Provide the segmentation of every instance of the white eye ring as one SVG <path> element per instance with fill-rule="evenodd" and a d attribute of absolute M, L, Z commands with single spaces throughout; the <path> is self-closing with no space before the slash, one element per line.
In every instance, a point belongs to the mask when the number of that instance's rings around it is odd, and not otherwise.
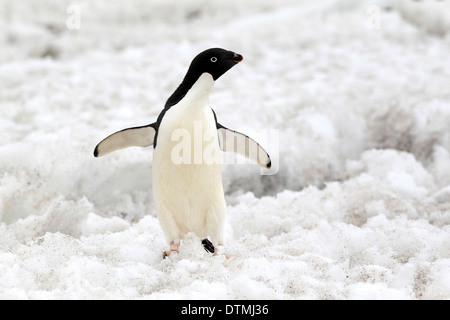
<path fill-rule="evenodd" d="M 215 57 L 213 57 L 209 60 L 212 60 L 210 61 L 214 63 L 217 62 L 218 59 Z"/>

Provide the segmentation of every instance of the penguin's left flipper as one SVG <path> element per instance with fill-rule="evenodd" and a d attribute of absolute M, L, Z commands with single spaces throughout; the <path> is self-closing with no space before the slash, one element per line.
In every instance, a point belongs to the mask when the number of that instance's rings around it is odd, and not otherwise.
<path fill-rule="evenodd" d="M 227 128 L 216 122 L 219 140 L 219 145 L 221 150 L 225 152 L 233 152 L 245 157 L 256 163 L 264 168 L 271 168 L 271 160 L 269 154 L 255 141 L 251 138 L 246 135 L 233 130 Z"/>
<path fill-rule="evenodd" d="M 156 132 L 156 123 L 148 125 L 139 127 L 128 128 L 117 132 L 112 134 L 103 140 L 95 147 L 94 152 L 94 157 L 100 157 L 115 151 L 126 148 L 135 146 L 142 147 L 147 147 L 153 145 Z"/>

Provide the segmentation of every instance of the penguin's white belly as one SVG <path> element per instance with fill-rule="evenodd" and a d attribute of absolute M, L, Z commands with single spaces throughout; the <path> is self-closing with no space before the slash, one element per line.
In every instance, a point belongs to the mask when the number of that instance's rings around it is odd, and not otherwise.
<path fill-rule="evenodd" d="M 214 245 L 224 244 L 223 233 L 225 213 L 225 202 L 222 183 L 222 174 L 220 161 L 211 161 L 211 154 L 219 156 L 220 152 L 215 121 L 212 111 L 208 106 L 194 111 L 175 106 L 166 112 L 159 128 L 157 144 L 153 156 L 153 192 L 158 217 L 167 241 L 178 243 L 183 236 L 189 232 L 193 232 L 198 236 L 204 238 L 209 236 Z"/>

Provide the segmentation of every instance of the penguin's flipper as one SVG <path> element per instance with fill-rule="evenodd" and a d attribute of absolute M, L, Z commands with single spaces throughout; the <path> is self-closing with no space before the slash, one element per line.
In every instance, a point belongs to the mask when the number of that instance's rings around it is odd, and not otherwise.
<path fill-rule="evenodd" d="M 227 128 L 217 123 L 217 127 L 219 140 L 219 145 L 222 151 L 227 152 L 233 152 L 245 157 L 256 163 L 264 168 L 271 168 L 271 160 L 269 154 L 255 141 L 246 135 L 233 130 Z"/>
<path fill-rule="evenodd" d="M 148 125 L 139 127 L 128 128 L 117 132 L 112 134 L 103 140 L 95 147 L 94 152 L 94 157 L 100 157 L 120 149 L 136 146 L 143 147 L 147 147 L 153 145 L 156 131 L 156 123 Z"/>

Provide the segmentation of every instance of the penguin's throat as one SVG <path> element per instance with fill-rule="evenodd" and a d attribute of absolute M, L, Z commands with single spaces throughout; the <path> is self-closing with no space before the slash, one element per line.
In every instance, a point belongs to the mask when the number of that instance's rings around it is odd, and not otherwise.
<path fill-rule="evenodd" d="M 214 86 L 215 82 L 212 76 L 208 73 L 203 73 L 193 85 L 186 95 L 183 99 L 187 106 L 191 106 L 192 107 L 196 106 L 200 107 L 209 106 L 209 96 L 211 91 Z"/>

